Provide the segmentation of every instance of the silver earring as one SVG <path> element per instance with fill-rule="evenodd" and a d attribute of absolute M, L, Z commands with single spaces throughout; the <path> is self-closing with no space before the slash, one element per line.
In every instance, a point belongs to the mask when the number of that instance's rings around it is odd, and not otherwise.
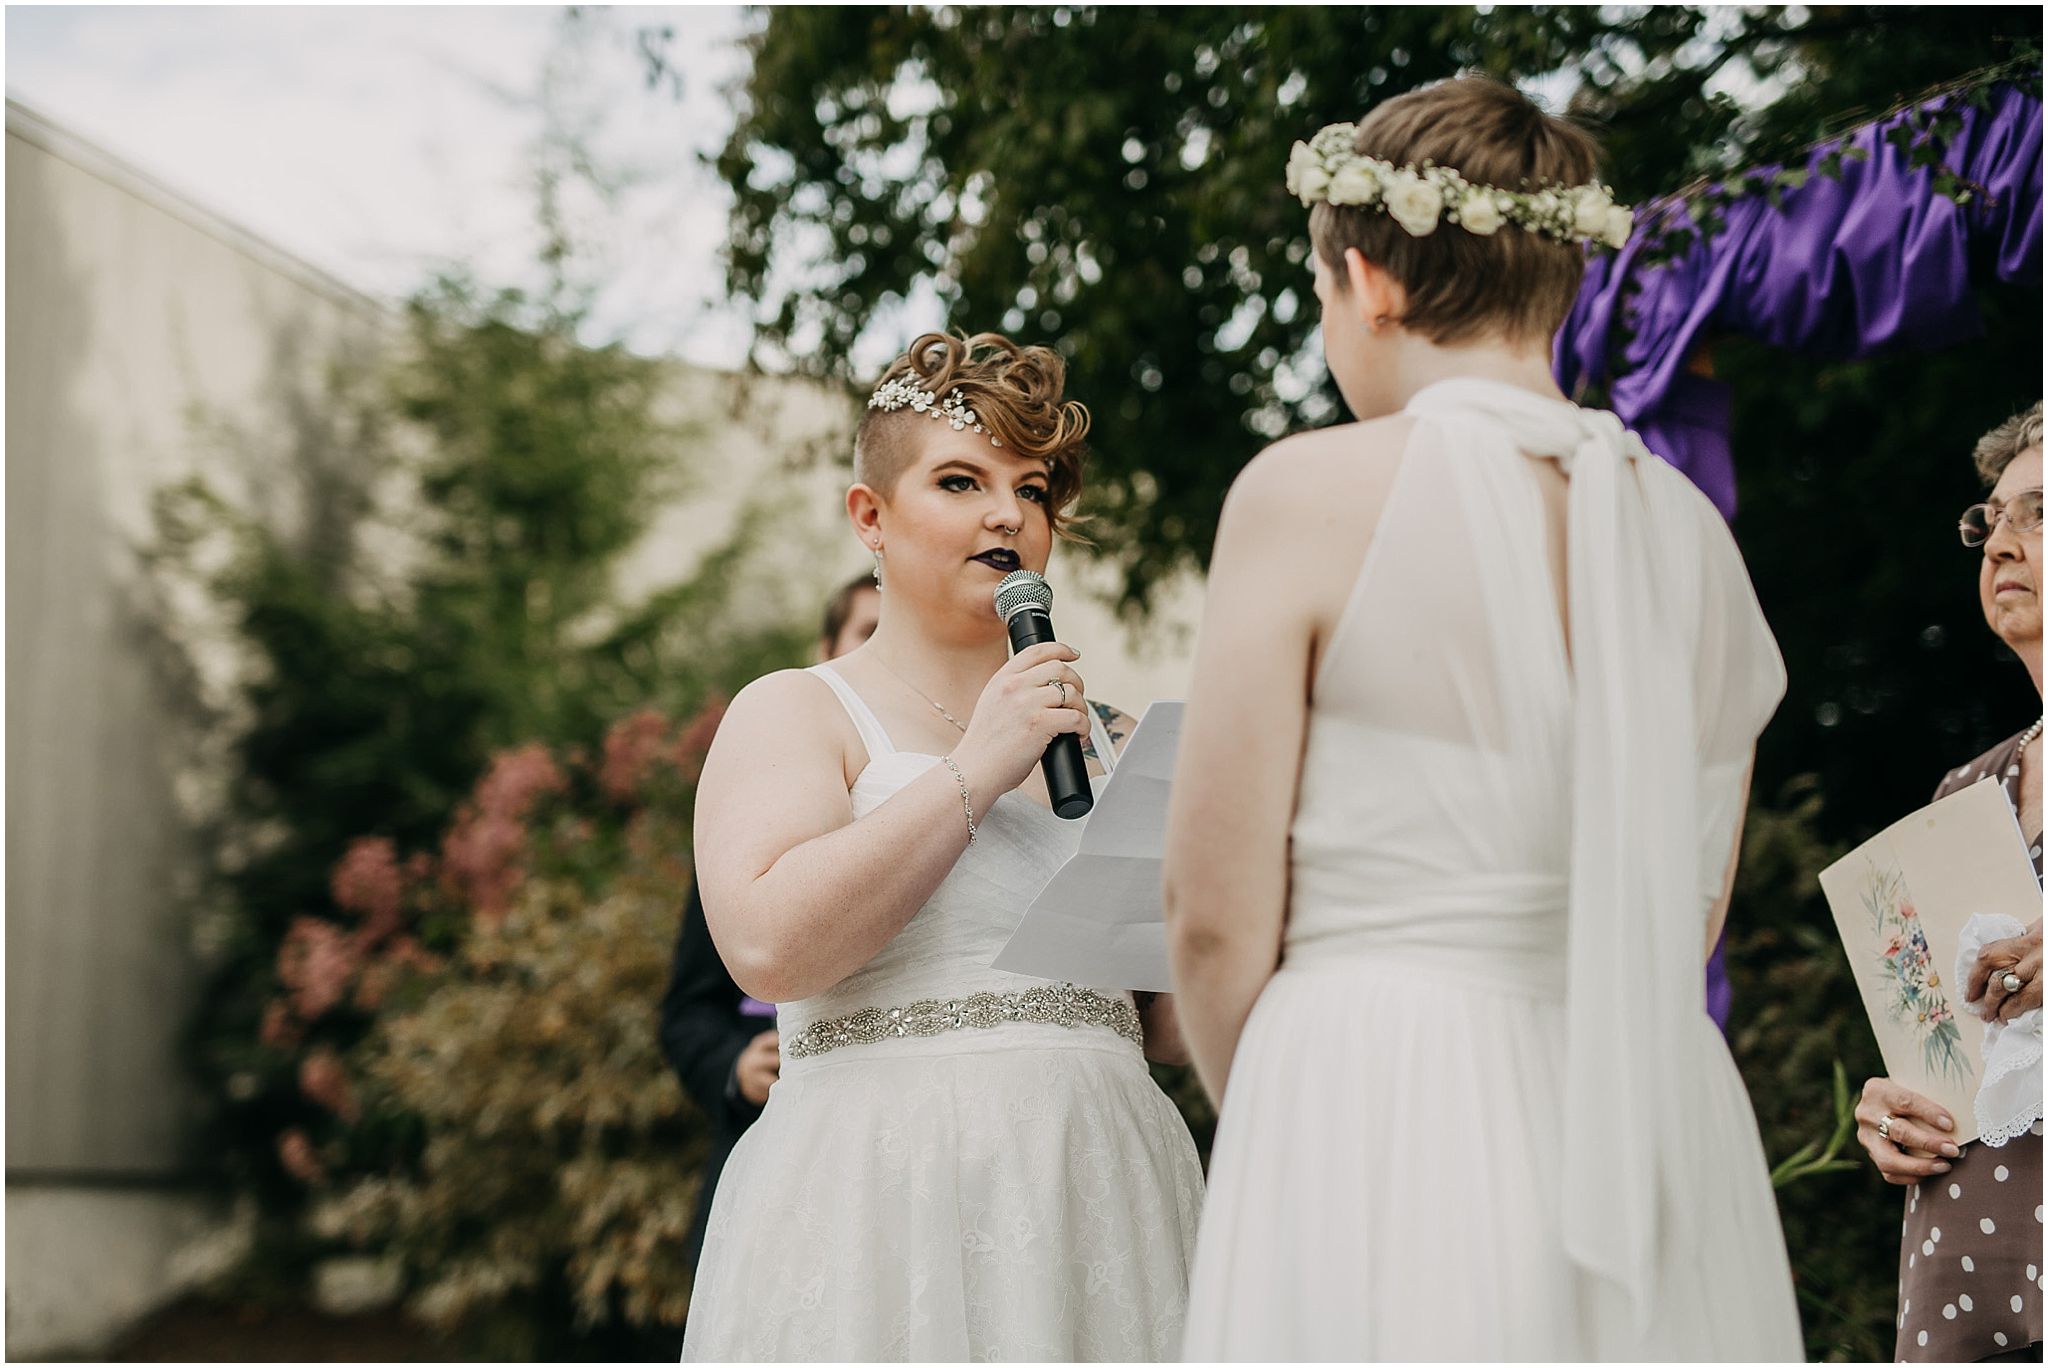
<path fill-rule="evenodd" d="M 874 558 L 874 565 L 873 576 L 876 589 L 879 594 L 883 589 L 882 576 L 882 552 L 880 547 L 873 547 L 872 551 Z"/>

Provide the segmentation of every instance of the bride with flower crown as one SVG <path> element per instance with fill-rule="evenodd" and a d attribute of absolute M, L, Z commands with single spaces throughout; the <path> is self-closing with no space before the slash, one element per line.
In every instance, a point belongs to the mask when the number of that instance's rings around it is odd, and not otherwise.
<path fill-rule="evenodd" d="M 1111 770 L 1128 719 L 1086 698 L 1073 649 L 1048 642 L 1011 656 L 991 591 L 1016 569 L 1042 570 L 1080 484 L 1087 411 L 1065 399 L 1059 355 L 988 334 L 966 339 L 926 334 L 889 368 L 858 431 L 848 511 L 883 589 L 880 623 L 868 643 L 830 664 L 763 677 L 735 698 L 706 761 L 697 802 L 696 853 L 708 926 L 738 985 L 778 1007 L 782 1068 L 760 1118 L 733 1150 L 712 1206 L 683 1346 L 685 1360 L 1162 1360 L 1178 1347 L 1201 1185 L 1199 1161 L 1181 1115 L 1152 1081 L 1145 1059 L 1184 1060 L 1169 1000 L 1044 982 L 989 968 L 1034 896 L 1077 847 L 1083 823 L 1054 816 L 1037 761 L 1057 734 L 1078 734 L 1097 778 Z"/>
<path fill-rule="evenodd" d="M 1575 407 L 1552 381 L 1549 343 L 1578 290 L 1586 248 L 1626 243 L 1631 217 L 1597 184 L 1592 141 L 1498 82 L 1464 78 L 1406 94 L 1295 149 L 1288 187 L 1307 204 L 1327 363 L 1358 422 L 1285 439 L 1239 475 L 1220 522 L 1169 822 L 1166 903 L 1178 1012 L 1199 1071 L 1221 1106 L 1182 1352 L 1193 1360 L 1798 1359 L 1803 1344 L 1768 1170 L 1743 1084 L 1704 1005 L 1703 965 L 1726 913 L 1754 743 L 1785 688 L 1781 662 L 1730 534 L 1710 502 L 1608 414 Z"/>

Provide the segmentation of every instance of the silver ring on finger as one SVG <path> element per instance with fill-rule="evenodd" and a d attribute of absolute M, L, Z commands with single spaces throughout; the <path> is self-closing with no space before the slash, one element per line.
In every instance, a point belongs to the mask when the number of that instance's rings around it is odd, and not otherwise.
<path fill-rule="evenodd" d="M 1879 1136 L 1887 1141 L 1891 1140 L 1891 1127 L 1896 1119 L 1888 1113 L 1881 1117 L 1876 1127 Z"/>
<path fill-rule="evenodd" d="M 1060 702 L 1060 707 L 1066 707 L 1068 698 L 1067 687 L 1063 679 L 1055 679 L 1050 681 L 1059 692 Z"/>
<path fill-rule="evenodd" d="M 2015 972 L 2007 971 L 2003 975 L 2000 981 L 2002 987 L 2007 994 L 2013 994 L 2019 992 L 2024 984 L 2021 979 Z"/>

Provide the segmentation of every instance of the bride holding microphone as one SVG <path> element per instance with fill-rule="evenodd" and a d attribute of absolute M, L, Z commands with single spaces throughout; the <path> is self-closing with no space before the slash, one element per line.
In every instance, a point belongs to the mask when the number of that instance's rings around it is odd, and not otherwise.
<path fill-rule="evenodd" d="M 996 336 L 924 335 L 887 369 L 859 428 L 847 510 L 884 590 L 880 623 L 869 643 L 835 662 L 757 679 L 734 700 L 708 756 L 697 798 L 696 852 L 709 928 L 738 985 L 778 1007 L 783 1072 L 760 1120 L 733 1151 L 713 1207 L 685 1337 L 685 1360 L 1161 1360 L 1177 1350 L 1203 1180 L 1183 1119 L 1150 1078 L 1145 1059 L 1184 1059 L 1169 1001 L 1048 983 L 988 968 L 1041 887 L 1078 846 L 1082 824 L 1053 814 L 1038 761 L 1056 736 L 1079 734 L 1095 778 L 1114 767 L 1113 711 L 1087 702 L 1075 650 L 1050 642 L 1011 655 L 992 592 L 1009 572 L 1042 570 L 1080 487 L 1087 411 L 1065 398 L 1058 354 Z"/>

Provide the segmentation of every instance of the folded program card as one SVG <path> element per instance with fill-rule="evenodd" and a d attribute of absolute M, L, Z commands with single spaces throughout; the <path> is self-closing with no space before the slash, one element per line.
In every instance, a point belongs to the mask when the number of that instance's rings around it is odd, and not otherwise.
<path fill-rule="evenodd" d="M 1978 1138 L 1974 1101 L 1984 1078 L 1984 1023 L 1962 999 L 1967 984 L 1952 977 L 1967 924 L 1982 914 L 2002 915 L 2027 926 L 2041 916 L 2041 893 L 2015 816 L 2000 784 L 1988 778 L 1902 818 L 1821 872 L 1819 876 L 1891 1078 L 1942 1106 L 1956 1119 L 1958 1144 Z"/>
<path fill-rule="evenodd" d="M 1052 876 L 992 965 L 1001 970 L 1095 988 L 1170 992 L 1161 892 L 1166 813 L 1185 704 L 1162 701 L 1147 708 L 1087 820 L 1078 851 Z"/>

